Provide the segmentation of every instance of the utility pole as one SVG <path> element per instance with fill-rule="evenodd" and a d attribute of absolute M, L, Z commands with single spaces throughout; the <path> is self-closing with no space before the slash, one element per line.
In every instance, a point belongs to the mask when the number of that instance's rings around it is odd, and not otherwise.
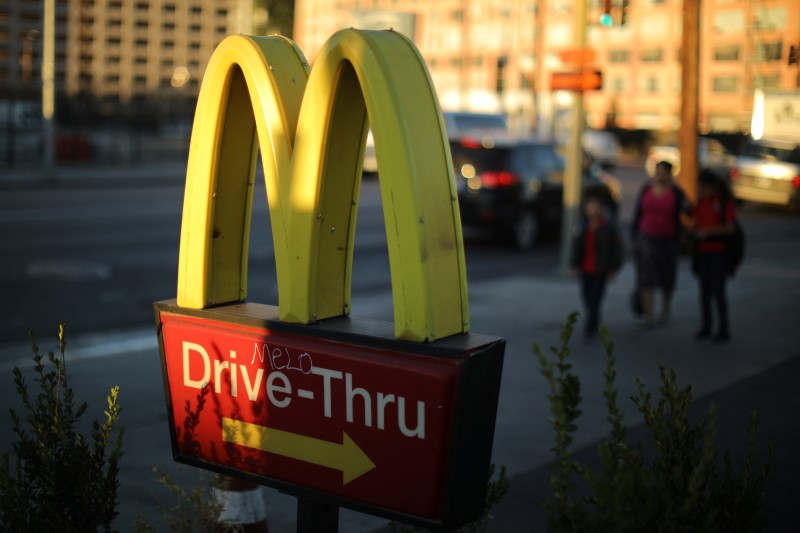
<path fill-rule="evenodd" d="M 681 120 L 679 137 L 680 167 L 678 182 L 691 201 L 695 201 L 697 197 L 697 177 L 699 172 L 698 151 L 698 135 L 697 130 L 699 114 L 699 38 L 700 0 L 683 0 L 683 18 L 682 51 Z"/>
<path fill-rule="evenodd" d="M 43 162 L 45 173 L 48 178 L 53 178 L 54 168 L 54 145 L 55 129 L 54 125 L 55 97 L 55 43 L 56 39 L 55 30 L 55 0 L 44 0 L 43 27 L 43 53 L 41 74 L 42 80 L 42 111 L 44 122 L 44 145 Z"/>
<path fill-rule="evenodd" d="M 572 238 L 578 221 L 582 188 L 582 171 L 583 167 L 582 136 L 584 125 L 584 103 L 583 90 L 573 92 L 572 124 L 569 143 L 566 150 L 566 165 L 564 179 L 560 258 L 560 269 L 562 273 L 567 273 L 569 269 Z M 575 46 L 579 49 L 585 49 L 587 41 L 587 0 L 576 0 L 575 7 Z"/>

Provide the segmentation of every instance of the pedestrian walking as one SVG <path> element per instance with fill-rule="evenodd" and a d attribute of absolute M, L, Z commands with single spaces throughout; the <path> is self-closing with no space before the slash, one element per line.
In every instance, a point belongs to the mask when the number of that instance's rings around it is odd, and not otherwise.
<path fill-rule="evenodd" d="M 656 164 L 654 177 L 642 189 L 636 202 L 631 230 L 631 241 L 635 258 L 637 290 L 641 296 L 642 315 L 639 322 L 646 327 L 654 326 L 654 301 L 656 291 L 660 291 L 662 296 L 662 305 L 658 323 L 665 323 L 669 322 L 672 296 L 676 282 L 680 238 L 683 230 L 682 213 L 690 214 L 690 205 L 682 189 L 674 183 L 671 164 L 665 160 Z"/>
<path fill-rule="evenodd" d="M 586 311 L 585 334 L 587 338 L 594 337 L 601 321 L 601 308 L 607 282 L 613 280 L 622 263 L 622 246 L 619 231 L 611 218 L 604 215 L 604 206 L 601 199 L 593 196 L 587 196 L 585 200 L 583 221 L 574 238 L 571 259 L 571 267 L 573 274 L 580 279 L 581 296 Z"/>
<path fill-rule="evenodd" d="M 734 202 L 726 184 L 709 171 L 702 171 L 698 178 L 698 202 L 693 212 L 693 233 L 695 241 L 694 259 L 695 271 L 698 280 L 701 317 L 700 327 L 694 336 L 699 339 L 710 338 L 713 332 L 712 303 L 716 310 L 718 327 L 713 337 L 713 342 L 727 342 L 730 338 L 730 332 L 726 291 L 726 282 L 730 271 L 729 244 L 728 239 L 734 232 L 736 216 Z"/>

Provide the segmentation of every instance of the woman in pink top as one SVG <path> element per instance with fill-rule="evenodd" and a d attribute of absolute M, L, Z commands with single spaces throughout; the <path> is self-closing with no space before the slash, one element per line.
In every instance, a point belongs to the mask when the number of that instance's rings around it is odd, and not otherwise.
<path fill-rule="evenodd" d="M 642 189 L 635 207 L 631 238 L 634 249 L 637 271 L 637 288 L 641 296 L 643 312 L 642 321 L 643 325 L 650 326 L 654 323 L 653 318 L 654 296 L 656 289 L 662 292 L 662 309 L 659 321 L 665 324 L 669 319 L 672 295 L 676 281 L 679 240 L 682 227 L 680 217 L 681 212 L 689 212 L 689 207 L 685 194 L 672 180 L 672 166 L 669 162 L 661 161 L 656 165 L 655 174 L 651 182 Z"/>

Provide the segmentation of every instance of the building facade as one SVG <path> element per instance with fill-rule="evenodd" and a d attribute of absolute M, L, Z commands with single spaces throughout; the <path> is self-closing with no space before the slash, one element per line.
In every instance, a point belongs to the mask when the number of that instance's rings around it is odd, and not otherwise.
<path fill-rule="evenodd" d="M 216 44 L 229 33 L 294 33 L 294 38 L 312 62 L 322 44 L 338 29 L 352 27 L 399 30 L 413 39 L 425 57 L 443 108 L 506 112 L 517 127 L 548 132 L 556 131 L 571 107 L 571 93 L 550 90 L 552 74 L 577 68 L 564 60 L 563 52 L 575 49 L 577 27 L 574 0 L 295 0 L 294 27 L 275 25 L 275 12 L 289 10 L 292 2 L 269 0 L 56 0 L 56 87 L 60 96 L 90 98 L 102 107 L 146 100 L 168 102 L 178 99 L 193 104 L 208 60 Z M 587 124 L 594 128 L 615 127 L 672 132 L 679 126 L 683 0 L 611 0 L 612 26 L 599 25 L 605 0 L 587 0 L 586 32 L 595 59 L 590 66 L 603 72 L 603 89 L 586 93 Z M 789 47 L 800 45 L 800 3 L 796 0 L 701 0 L 700 103 L 700 131 L 747 131 L 755 89 L 797 90 L 800 82 L 797 65 L 789 65 Z M 0 99 L 34 99 L 41 89 L 42 0 L 0 0 Z"/>
<path fill-rule="evenodd" d="M 164 102 L 168 106 L 171 100 L 184 100 L 190 103 L 196 98 L 206 65 L 215 47 L 227 35 L 240 33 L 265 34 L 270 26 L 265 0 L 56 0 L 56 86 L 60 98 L 90 98 L 100 106 L 112 108 L 144 100 Z M 42 0 L 0 0 L 0 98 L 34 99 L 41 89 L 42 33 Z"/>
<path fill-rule="evenodd" d="M 521 129 L 535 128 L 544 133 L 557 130 L 570 108 L 571 93 L 550 90 L 552 73 L 574 70 L 576 66 L 565 61 L 563 52 L 575 49 L 577 27 L 574 0 L 297 0 L 294 37 L 311 61 L 330 34 L 343 27 L 386 28 L 390 25 L 413 39 L 426 59 L 443 108 L 506 112 Z M 588 65 L 603 72 L 603 89 L 586 93 L 587 124 L 595 129 L 609 126 L 670 132 L 679 128 L 681 99 L 682 0 L 611 0 L 611 27 L 599 24 L 606 1 L 587 0 L 586 26 L 588 47 L 593 50 L 594 60 Z M 699 78 L 700 131 L 707 132 L 747 132 L 755 89 L 799 90 L 798 65 L 789 65 L 789 47 L 800 45 L 800 3 L 796 0 L 701 0 Z"/>

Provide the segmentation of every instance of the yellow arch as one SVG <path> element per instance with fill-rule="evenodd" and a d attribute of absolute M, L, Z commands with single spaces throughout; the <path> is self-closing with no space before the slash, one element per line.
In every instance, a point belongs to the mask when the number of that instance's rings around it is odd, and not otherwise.
<path fill-rule="evenodd" d="M 243 300 L 246 296 L 248 239 L 257 134 L 265 169 L 278 277 L 280 318 L 285 321 L 304 323 L 349 313 L 352 254 L 366 125 L 372 125 L 381 171 L 380 176 L 392 280 L 396 335 L 403 340 L 424 341 L 469 331 L 465 265 L 453 170 L 439 105 L 426 66 L 413 44 L 400 34 L 389 31 L 342 30 L 327 42 L 308 78 L 308 66 L 298 48 L 286 38 L 229 37 L 220 44 L 209 64 L 199 98 L 189 157 L 179 264 L 178 302 L 182 307 L 200 308 Z"/>

